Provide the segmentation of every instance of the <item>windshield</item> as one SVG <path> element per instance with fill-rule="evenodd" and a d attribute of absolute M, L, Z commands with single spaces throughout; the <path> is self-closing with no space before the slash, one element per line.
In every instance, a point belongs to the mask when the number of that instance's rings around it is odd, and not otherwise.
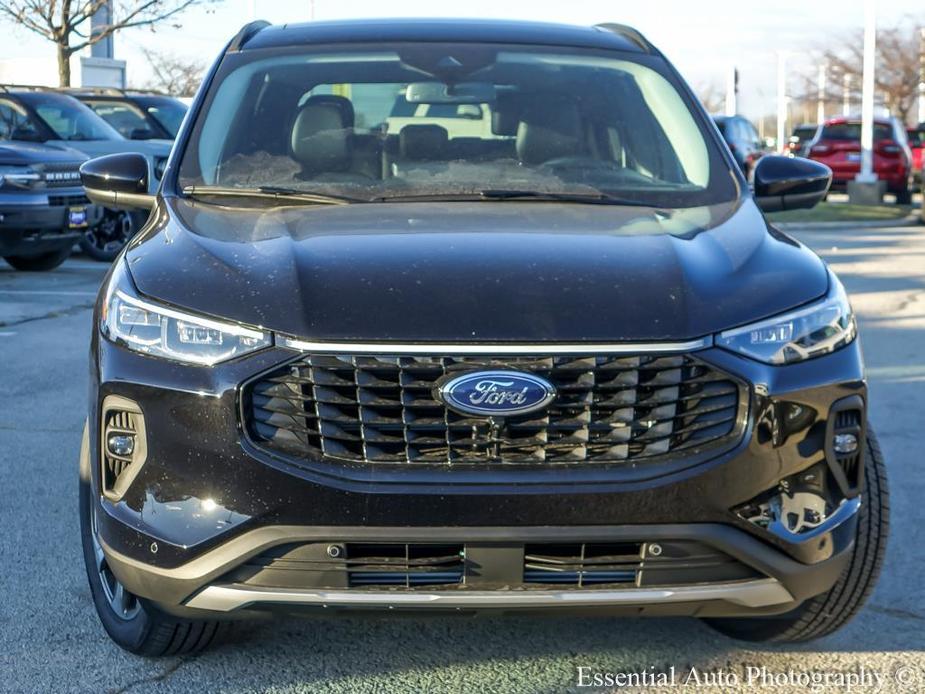
<path fill-rule="evenodd" d="M 734 200 L 738 191 L 728 167 L 661 62 L 649 56 L 605 51 L 477 44 L 401 44 L 390 49 L 250 51 L 226 57 L 181 160 L 179 187 L 204 192 L 210 187 L 252 189 L 268 187 L 344 196 L 353 199 L 448 197 L 493 192 L 558 195 L 611 196 L 624 202 L 669 207 L 696 206 Z"/>
<path fill-rule="evenodd" d="M 147 121 L 143 112 L 130 103 L 110 100 L 85 100 L 84 103 L 91 107 L 93 111 L 119 132 L 123 137 L 136 139 L 156 136 Z"/>
<path fill-rule="evenodd" d="M 861 137 L 861 123 L 857 122 L 842 123 L 827 125 L 823 127 L 820 138 L 826 140 L 851 141 L 860 141 Z M 882 123 L 875 123 L 873 128 L 874 136 L 874 140 L 890 140 L 893 136 L 892 129 L 890 125 Z"/>
<path fill-rule="evenodd" d="M 167 131 L 171 138 L 175 138 L 185 115 L 188 109 L 186 105 L 172 98 L 144 97 L 137 100 L 150 116 Z"/>
<path fill-rule="evenodd" d="M 19 95 L 20 99 L 28 104 L 60 140 L 118 140 L 123 138 L 118 133 L 88 107 L 72 97 L 60 94 L 53 94 L 40 92 Z"/>

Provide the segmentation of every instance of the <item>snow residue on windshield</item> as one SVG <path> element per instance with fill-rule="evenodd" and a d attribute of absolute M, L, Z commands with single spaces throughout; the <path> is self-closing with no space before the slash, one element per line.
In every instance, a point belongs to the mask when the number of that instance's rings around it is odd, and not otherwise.
<path fill-rule="evenodd" d="M 269 186 L 366 198 L 397 195 L 477 194 L 484 189 L 512 189 L 546 193 L 598 193 L 593 175 L 576 176 L 574 171 L 566 181 L 551 167 L 528 167 L 513 159 L 502 159 L 480 162 L 459 160 L 443 162 L 397 161 L 391 165 L 391 176 L 384 180 L 349 171 L 321 173 L 313 176 L 304 176 L 300 165 L 288 156 L 273 155 L 263 151 L 252 154 L 234 156 L 222 164 L 219 184 L 223 186 L 250 188 Z M 629 173 L 621 173 L 619 177 L 625 181 Z M 636 174 L 633 181 L 637 185 L 641 182 Z M 608 172 L 608 180 L 618 172 Z"/>

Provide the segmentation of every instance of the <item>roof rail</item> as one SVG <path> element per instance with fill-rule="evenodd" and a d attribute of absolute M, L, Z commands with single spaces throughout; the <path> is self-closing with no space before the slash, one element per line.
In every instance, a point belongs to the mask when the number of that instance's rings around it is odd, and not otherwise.
<path fill-rule="evenodd" d="M 84 87 L 70 87 L 62 88 L 59 90 L 69 93 L 91 94 L 100 95 L 121 95 L 125 94 L 125 90 L 117 87 L 97 87 L 88 86 Z"/>
<path fill-rule="evenodd" d="M 247 42 L 263 29 L 272 25 L 267 20 L 255 20 L 242 27 L 228 45 L 226 52 L 237 51 L 241 50 Z"/>
<path fill-rule="evenodd" d="M 623 36 L 637 45 L 645 52 L 650 53 L 657 53 L 656 48 L 637 30 L 629 26 L 617 23 L 601 23 L 594 25 L 594 28 Z"/>
<path fill-rule="evenodd" d="M 7 93 L 8 93 L 14 90 L 39 91 L 53 91 L 59 88 L 42 85 L 34 85 L 10 83 L 6 83 L 4 84 L 0 84 L 0 89 Z"/>
<path fill-rule="evenodd" d="M 99 87 L 87 86 L 80 87 L 54 88 L 58 91 L 62 91 L 69 94 L 84 95 L 111 96 L 126 96 L 139 95 L 162 96 L 171 96 L 165 92 L 153 89 L 128 87 L 124 88 L 112 87 Z"/>

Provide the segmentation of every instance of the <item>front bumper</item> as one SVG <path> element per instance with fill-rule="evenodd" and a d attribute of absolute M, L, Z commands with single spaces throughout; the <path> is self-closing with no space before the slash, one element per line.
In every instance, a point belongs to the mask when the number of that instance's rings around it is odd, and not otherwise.
<path fill-rule="evenodd" d="M 117 394 L 139 404 L 149 436 L 146 462 L 120 500 L 101 499 L 100 539 L 114 572 L 129 590 L 176 614 L 258 613 L 271 609 L 393 609 L 466 611 L 581 610 L 637 614 L 688 614 L 719 616 L 780 613 L 832 586 L 850 558 L 860 497 L 841 509 L 835 521 L 801 537 L 776 534 L 747 521 L 732 510 L 825 459 L 825 427 L 833 403 L 851 397 L 867 400 L 858 342 L 831 355 L 787 367 L 769 367 L 715 348 L 698 352 L 698 357 L 748 383 L 747 423 L 737 446 L 705 462 L 625 470 L 587 465 L 573 474 L 561 469 L 526 481 L 515 472 L 490 470 L 460 477 L 447 468 L 406 476 L 392 473 L 357 475 L 342 469 L 296 469 L 258 450 L 244 438 L 238 416 L 240 383 L 292 357 L 292 352 L 274 348 L 210 369 L 172 364 L 128 352 L 96 337 L 87 458 L 97 499 L 100 491 L 100 407 L 106 397 Z M 433 589 L 332 588 L 307 582 L 294 587 L 249 581 L 239 575 L 244 564 L 266 562 L 266 553 L 300 544 L 381 543 L 459 543 L 467 560 L 463 588 Z M 516 579 L 527 547 L 537 544 L 638 543 L 643 561 L 652 543 L 692 542 L 742 567 L 730 580 L 647 586 L 639 576 L 621 587 L 531 587 Z M 470 566 L 493 566 L 474 558 L 487 549 L 497 549 L 505 580 L 481 582 Z M 809 414 L 789 429 L 782 414 L 792 404 Z"/>
<path fill-rule="evenodd" d="M 71 246 L 83 235 L 85 228 L 69 228 L 68 211 L 78 207 L 86 210 L 87 228 L 96 225 L 102 218 L 103 208 L 89 202 L 82 189 L 65 188 L 14 194 L 0 194 L 0 255 L 36 255 L 57 250 Z"/>

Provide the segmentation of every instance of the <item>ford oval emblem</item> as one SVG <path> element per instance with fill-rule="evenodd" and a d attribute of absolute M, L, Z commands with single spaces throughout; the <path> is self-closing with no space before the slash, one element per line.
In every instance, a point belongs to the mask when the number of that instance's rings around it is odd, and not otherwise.
<path fill-rule="evenodd" d="M 446 381 L 439 387 L 437 395 L 451 410 L 464 414 L 505 417 L 523 414 L 540 409 L 548 405 L 556 396 L 555 387 L 544 379 L 529 373 L 510 371 L 479 371 L 466 373 Z"/>

